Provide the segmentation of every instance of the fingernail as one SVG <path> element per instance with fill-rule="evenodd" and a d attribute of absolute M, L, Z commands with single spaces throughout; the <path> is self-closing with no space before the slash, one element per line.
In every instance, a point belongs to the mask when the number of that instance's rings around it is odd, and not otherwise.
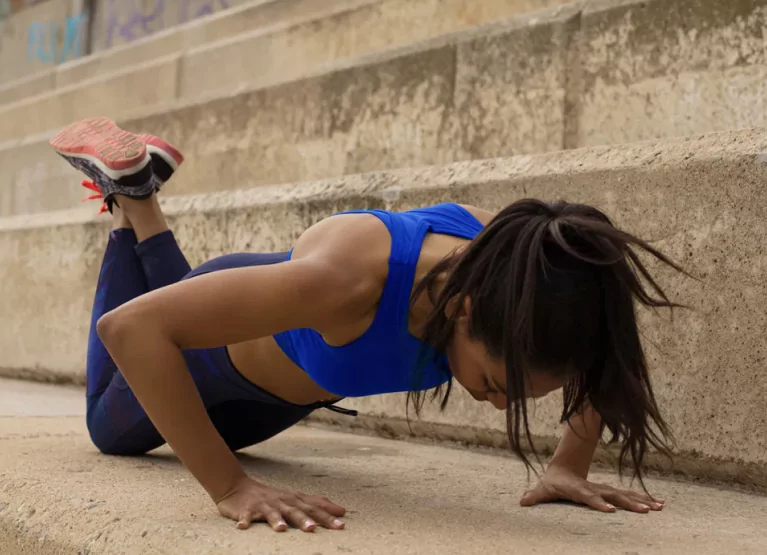
<path fill-rule="evenodd" d="M 339 520 L 340 519 L 336 519 L 334 520 L 333 521 L 333 525 L 337 527 L 343 527 L 344 525 L 343 521 Z"/>
<path fill-rule="evenodd" d="M 611 510 L 616 510 L 616 507 L 615 506 L 611 504 L 607 504 L 607 507 Z"/>
<path fill-rule="evenodd" d="M 639 504 L 640 508 L 644 509 L 649 511 L 650 509 L 650 507 L 644 504 Z"/>
<path fill-rule="evenodd" d="M 277 522 L 277 527 L 287 527 L 287 525 L 285 521 L 283 521 L 281 520 Z"/>
<path fill-rule="evenodd" d="M 306 520 L 308 521 L 305 521 L 305 526 L 306 528 L 310 528 L 316 526 L 314 522 L 310 520 Z"/>

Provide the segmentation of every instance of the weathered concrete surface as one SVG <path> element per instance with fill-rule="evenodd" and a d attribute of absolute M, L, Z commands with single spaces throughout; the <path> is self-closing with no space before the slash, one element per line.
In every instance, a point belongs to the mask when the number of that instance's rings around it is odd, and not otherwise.
<path fill-rule="evenodd" d="M 174 194 L 208 192 L 239 188 L 247 184 L 267 184 L 333 177 L 358 172 L 445 163 L 470 158 L 485 158 L 560 149 L 563 145 L 565 98 L 564 71 L 568 42 L 566 37 L 572 11 L 565 8 L 546 13 L 547 18 L 529 16 L 485 29 L 472 39 L 455 46 L 450 39 L 436 41 L 427 48 L 409 48 L 374 57 L 340 61 L 313 77 L 204 101 L 147 108 L 122 122 L 126 128 L 150 132 L 176 143 L 188 157 L 169 191 Z M 61 163 L 45 144 L 52 131 L 32 140 L 0 146 L 0 163 L 4 169 L 0 182 L 14 199 L 1 213 L 10 214 L 72 207 L 72 196 L 45 194 L 60 189 Z M 46 127 L 27 117 L 31 106 L 0 111 L 19 124 L 0 131 L 0 136 L 11 137 L 24 126 Z M 101 112 L 114 116 L 133 106 L 133 91 L 127 88 L 108 97 L 112 107 Z M 60 125 L 73 118 L 71 109 L 49 116 Z M 82 98 L 78 114 L 92 113 L 94 108 Z M 168 66 L 166 89 L 169 95 L 174 74 Z M 140 79 L 149 80 L 152 70 L 147 67 Z M 139 88 L 138 78 L 124 77 Z"/>
<path fill-rule="evenodd" d="M 84 0 L 48 0 L 12 14 L 0 21 L 0 85 L 31 75 L 84 55 L 87 48 L 87 18 L 83 13 Z"/>
<path fill-rule="evenodd" d="M 0 85 L 0 106 L 28 98 L 50 91 L 54 86 L 56 74 L 53 68 L 42 72 L 31 75 L 4 85 Z"/>
<path fill-rule="evenodd" d="M 767 14 L 767 2 L 763 0 L 682 0 L 671 2 L 659 0 L 596 0 L 589 3 L 581 18 L 583 96 L 579 116 L 579 145 L 607 144 L 767 125 L 766 97 L 767 57 L 763 36 Z"/>
<path fill-rule="evenodd" d="M 567 0 L 548 0 L 535 2 L 528 0 L 490 0 L 477 3 L 466 0 L 434 0 L 415 2 L 408 0 L 390 0 L 373 2 L 365 0 L 355 9 L 336 10 L 336 14 L 274 29 L 265 29 L 234 37 L 229 41 L 208 44 L 185 55 L 181 94 L 185 99 L 202 92 L 224 91 L 243 86 L 289 80 L 309 74 L 335 60 L 386 51 L 398 46 L 414 44 L 435 37 L 447 36 L 445 41 L 457 42 L 463 38 L 460 34 L 453 37 L 449 35 L 474 26 L 503 21 L 513 17 L 564 4 Z M 269 56 L 262 56 L 261 52 L 269 52 Z M 537 17 L 548 18 L 547 13 Z"/>
<path fill-rule="evenodd" d="M 175 11 L 165 2 L 155 9 L 136 10 L 133 4 L 119 5 L 113 2 L 97 3 L 94 45 L 96 53 L 57 67 L 55 82 L 47 90 L 71 85 L 109 73 L 119 68 L 143 63 L 154 58 L 192 50 L 184 61 L 184 82 L 180 92 L 187 99 L 212 91 L 229 91 L 245 86 L 283 81 L 314 72 L 318 66 L 338 59 L 367 54 L 453 32 L 563 3 L 567 0 L 548 0 L 536 2 L 529 0 L 488 0 L 478 4 L 462 0 L 434 0 L 419 2 L 397 0 L 257 0 L 160 32 L 155 32 L 154 26 L 168 26 L 173 18 L 163 17 Z M 124 27 L 126 36 L 135 37 L 126 43 L 121 34 Z M 175 19 L 184 18 L 183 11 L 176 9 Z M 118 47 L 102 49 L 111 40 Z M 132 20 L 121 12 L 136 12 Z M 150 20 L 145 27 L 140 24 L 145 19 Z M 110 18 L 109 11 L 120 13 Z M 105 18 L 113 22 L 111 27 L 106 24 Z M 21 91 L 14 91 L 12 96 L 20 96 Z"/>
<path fill-rule="evenodd" d="M 0 107 L 0 118 L 3 122 L 0 132 L 0 142 L 24 137 L 47 130 L 60 128 L 74 121 L 87 117 L 114 113 L 124 117 L 141 106 L 155 106 L 163 102 L 167 103 L 176 98 L 178 78 L 178 56 L 172 55 L 161 58 L 157 58 L 147 63 L 75 86 L 68 87 Z"/>
<path fill-rule="evenodd" d="M 539 135 L 553 136 L 560 147 L 564 106 L 553 107 L 554 122 L 540 121 L 529 114 L 552 112 L 552 107 L 541 103 L 557 104 L 564 95 L 567 42 L 563 21 L 577 12 L 574 8 L 541 12 L 512 21 L 457 33 L 414 46 L 411 41 L 435 36 L 451 21 L 454 28 L 468 27 L 463 3 L 452 8 L 462 8 L 436 18 L 441 8 L 430 3 L 407 3 L 411 10 L 403 14 L 398 10 L 405 7 L 392 0 L 384 5 L 398 4 L 387 11 L 371 0 L 346 0 L 335 5 L 317 6 L 323 10 L 295 16 L 297 21 L 288 21 L 244 36 L 183 53 L 182 43 L 190 42 L 178 33 L 165 34 L 150 41 L 79 61 L 57 71 L 57 87 L 68 86 L 42 97 L 0 109 L 0 115 L 10 123 L 0 130 L 0 141 L 20 138 L 58 128 L 62 119 L 90 110 L 91 79 L 98 78 L 99 84 L 117 79 L 116 89 L 127 79 L 136 84 L 130 91 L 106 95 L 102 108 L 111 118 L 119 119 L 173 109 L 174 117 L 184 118 L 176 113 L 176 99 L 188 101 L 224 96 L 224 101 L 247 102 L 244 98 L 231 98 L 232 92 L 264 88 L 324 73 L 327 80 L 340 70 L 367 72 L 367 68 L 391 60 L 395 63 L 380 85 L 392 98 L 383 98 L 387 104 L 410 91 L 388 90 L 408 80 L 411 66 L 418 67 L 418 55 L 429 55 L 441 49 L 450 49 L 453 57 L 442 65 L 452 76 L 461 73 L 460 60 L 455 51 L 475 51 L 471 38 L 484 35 L 505 35 L 499 42 L 515 54 L 514 60 L 507 60 L 505 50 L 494 50 L 500 60 L 486 62 L 487 70 L 506 69 L 503 73 L 484 83 L 489 94 L 487 102 L 509 103 L 522 129 L 537 128 Z M 154 82 L 144 71 L 147 60 L 170 59 L 177 55 L 178 67 L 166 70 L 179 79 L 171 97 L 135 93 L 135 89 L 154 89 Z M 432 27 L 419 25 L 420 34 L 409 33 L 372 40 L 376 33 L 359 32 L 358 27 L 399 28 L 396 23 L 410 16 L 417 21 L 434 19 Z M 372 100 L 363 96 L 354 96 L 344 100 L 358 110 L 376 111 Z M 502 10 L 478 12 L 495 21 L 503 14 Z M 509 14 L 521 7 L 515 3 L 505 3 Z M 419 6 L 430 7 L 428 14 L 412 10 Z M 504 90 L 491 89 L 492 85 L 509 85 L 513 86 Z M 52 103 L 58 108 L 51 115 L 46 107 Z M 301 114 L 300 107 L 290 106 L 291 111 Z M 314 126 L 308 115 L 304 126 Z M 42 114 L 34 118 L 28 118 L 30 112 Z M 459 93 L 454 102 L 463 102 Z M 456 120 L 453 125 L 459 127 L 463 122 Z M 299 116 L 291 114 L 290 119 L 295 121 Z M 547 145 L 536 145 L 540 151 Z M 469 44 L 454 45 L 468 40 Z M 423 80 L 434 78 L 427 74 Z"/>
<path fill-rule="evenodd" d="M 356 0 L 365 4 L 317 4 L 326 16 L 301 23 L 287 18 L 284 24 L 187 53 L 165 72 L 178 85 L 142 96 L 141 91 L 157 77 L 143 67 L 100 81 L 103 103 L 97 109 L 131 126 L 167 136 L 191 155 L 171 193 L 198 193 L 240 187 L 243 183 L 262 184 L 318 179 L 358 172 L 495 157 L 767 124 L 763 115 L 761 30 L 767 11 L 761 0 L 744 0 L 723 6 L 708 0 L 684 0 L 669 9 L 627 0 L 561 6 L 450 35 L 450 29 L 499 19 L 530 7 L 524 3 L 483 3 L 485 11 L 474 14 L 458 0 L 410 3 L 410 12 L 397 11 L 398 0 Z M 4 170 L 0 189 L 10 188 L 13 204 L 0 208 L 0 215 L 72 207 L 69 196 L 49 195 L 59 185 L 59 172 L 51 169 L 54 155 L 30 141 L 17 151 L 10 144 L 0 150 Z M 46 96 L 1 109 L 5 124 L 0 131 L 0 140 L 40 133 L 50 136 L 52 128 L 94 111 L 91 83 Z M 402 32 L 386 39 L 396 43 L 443 32 L 437 39 L 359 57 L 342 58 L 382 48 L 377 35 L 387 35 L 394 28 Z M 115 63 L 134 49 L 150 57 L 150 42 L 113 52 Z M 197 22 L 200 29 L 229 20 L 223 15 Z M 179 103 L 176 98 L 206 93 L 213 96 Z M 392 21 L 374 32 L 374 22 Z M 232 74 L 245 89 L 233 89 Z M 73 71 L 95 60 L 69 66 Z M 172 32 L 151 40 L 170 40 Z M 295 11 L 284 13 L 285 18 L 299 17 Z M 221 86 L 230 88 L 220 97 Z"/>
<path fill-rule="evenodd" d="M 85 412 L 85 398 L 83 389 L 74 386 L 50 385 L 10 379 L 0 379 L 0 418 L 11 417 L 49 417 L 72 416 L 84 417 Z"/>
<path fill-rule="evenodd" d="M 764 526 L 765 501 L 763 497 L 656 479 L 649 480 L 650 491 L 667 499 L 664 512 L 642 515 L 621 512 L 608 515 L 569 505 L 548 505 L 522 509 L 517 502 L 527 485 L 522 464 L 496 452 L 462 450 L 329 432 L 300 426 L 240 455 L 246 470 L 273 485 L 327 496 L 348 508 L 345 531 L 305 534 L 294 530 L 278 535 L 260 523 L 244 533 L 235 529 L 233 523 L 218 516 L 206 495 L 166 447 L 138 459 L 101 456 L 89 442 L 82 416 L 31 418 L 26 408 L 19 416 L 0 418 L 0 549 L 5 554 L 69 554 L 220 553 L 243 554 L 288 553 L 298 555 L 332 553 L 445 555 L 470 553 L 675 554 L 765 553 L 767 536 Z M 51 416 L 51 404 L 65 406 L 81 400 L 80 393 L 60 391 L 58 402 L 47 392 L 0 381 L 0 406 L 19 393 L 32 397 L 45 416 Z M 594 471 L 592 479 L 618 485 L 615 476 Z"/>
<path fill-rule="evenodd" d="M 253 0 L 164 0 L 160 2 L 153 0 L 132 0 L 128 2 L 120 0 L 95 0 L 94 5 L 93 24 L 93 50 L 96 52 L 131 44 L 136 41 L 203 18 L 209 18 L 213 14 L 226 13 L 227 8 L 237 7 Z"/>
<path fill-rule="evenodd" d="M 245 2 L 228 10 L 220 11 L 209 17 L 199 18 L 192 22 L 157 33 L 152 32 L 148 35 L 117 47 L 99 51 L 95 54 L 59 67 L 57 71 L 56 87 L 70 85 L 111 72 L 116 68 L 131 66 L 173 53 L 181 53 L 208 43 L 232 39 L 238 35 L 260 29 L 266 34 L 277 33 L 284 28 L 299 24 L 304 21 L 317 19 L 339 11 L 352 9 L 362 4 L 382 1 L 380 0 L 260 0 Z M 250 68 L 244 73 L 227 75 L 225 82 L 231 89 L 248 80 L 248 75 L 254 72 Z M 204 70 L 191 77 L 205 91 L 210 78 Z M 255 59 L 271 59 L 273 49 L 256 51 Z M 194 89 L 186 89 L 187 96 L 196 96 Z M 255 56 L 251 50 L 247 55 L 252 63 Z M 115 9 L 132 10 L 130 4 Z M 105 15 L 97 15 L 98 21 Z M 164 11 L 168 11 L 168 6 L 163 6 Z"/>
<path fill-rule="evenodd" d="M 418 2 L 353 0 L 312 4 L 319 11 L 304 15 L 297 0 L 279 13 L 278 3 L 244 7 L 161 36 L 56 70 L 60 84 L 77 82 L 91 72 L 118 67 L 176 48 L 183 32 L 204 40 L 221 38 L 230 24 L 236 32 L 281 15 L 281 23 L 263 30 L 187 52 L 167 74 L 177 77 L 178 86 L 153 92 L 155 75 L 147 75 L 146 66 L 101 79 L 95 90 L 90 83 L 0 109 L 4 124 L 0 130 L 0 141 L 46 133 L 80 115 L 95 113 L 92 97 L 100 90 L 99 112 L 165 134 L 194 154 L 195 176 L 173 192 L 203 192 L 241 186 L 241 182 L 270 183 L 331 177 L 353 172 L 485 158 L 764 125 L 764 52 L 761 35 L 767 13 L 766 0 L 742 0 L 723 4 L 715 0 L 683 0 L 672 5 L 626 0 L 592 1 L 520 16 L 478 29 L 465 30 L 470 25 L 498 21 L 533 8 L 528 2 L 483 2 L 477 12 L 464 0 Z M 0 188 L 43 190 L 49 198 L 59 176 L 46 170 L 51 159 L 28 157 L 26 152 L 0 151 L 0 158 L 10 158 Z M 63 196 L 61 200 L 2 209 L 5 214 L 72 206 Z M 227 94 L 208 101 L 199 94 L 220 95 L 222 86 Z M 410 44 L 380 53 L 389 44 Z M 22 199 L 26 193 L 16 190 L 12 197 Z M 22 174 L 36 176 L 32 182 L 22 179 Z M 412 42 L 439 35 L 423 44 Z"/>
<path fill-rule="evenodd" d="M 680 460 L 687 461 L 681 470 L 700 476 L 725 478 L 762 487 L 767 486 L 767 382 L 763 381 L 767 295 L 767 259 L 762 250 L 767 241 L 767 205 L 760 201 L 767 176 L 767 131 L 755 130 L 687 139 L 456 164 L 440 167 L 350 176 L 337 180 L 165 199 L 165 206 L 178 240 L 193 265 L 222 253 L 240 251 L 271 251 L 288 248 L 304 228 L 335 211 L 364 207 L 384 207 L 397 210 L 444 201 L 460 202 L 496 209 L 524 196 L 587 202 L 605 209 L 623 227 L 655 242 L 703 281 L 696 282 L 662 270 L 660 280 L 672 297 L 695 308 L 677 313 L 674 322 L 642 312 L 642 321 L 660 404 L 677 435 Z M 107 220 L 93 219 L 93 206 L 75 210 L 0 219 L 0 281 L 5 289 L 0 299 L 2 368 L 6 374 L 56 380 L 82 380 L 90 305 L 107 230 Z M 486 443 L 498 442 L 494 433 L 503 429 L 502 415 L 459 394 L 450 412 L 427 414 L 428 422 L 488 431 Z M 401 417 L 404 401 L 394 396 L 352 402 L 372 414 Z M 539 405 L 540 418 L 534 429 L 538 437 L 551 438 L 558 434 L 556 398 Z"/>

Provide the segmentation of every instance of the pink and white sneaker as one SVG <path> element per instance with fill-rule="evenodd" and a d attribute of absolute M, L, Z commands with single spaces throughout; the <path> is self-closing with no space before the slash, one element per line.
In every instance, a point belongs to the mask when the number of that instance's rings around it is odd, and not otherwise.
<path fill-rule="evenodd" d="M 155 191 L 155 187 L 151 157 L 144 142 L 136 135 L 121 129 L 111 120 L 101 117 L 82 120 L 67 127 L 55 136 L 50 143 L 57 153 L 92 180 L 106 201 L 116 194 L 138 199 L 147 198 Z"/>
<path fill-rule="evenodd" d="M 113 201 L 112 195 L 120 194 L 133 198 L 146 198 L 163 186 L 183 162 L 183 155 L 174 147 L 162 139 L 148 134 L 137 135 L 121 129 L 108 118 L 89 118 L 69 126 L 51 140 L 51 144 L 57 152 L 76 168 L 84 172 L 91 180 L 82 180 L 82 185 L 96 193 L 82 200 L 105 199 L 98 214 L 111 210 Z"/>

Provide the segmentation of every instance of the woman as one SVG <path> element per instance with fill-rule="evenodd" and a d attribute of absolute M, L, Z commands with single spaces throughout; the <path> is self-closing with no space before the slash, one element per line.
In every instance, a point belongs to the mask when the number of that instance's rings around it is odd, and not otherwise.
<path fill-rule="evenodd" d="M 232 452 L 274 436 L 321 407 L 344 411 L 333 405 L 343 397 L 407 391 L 418 410 L 429 388 L 446 404 L 453 378 L 477 400 L 507 411 L 509 444 L 520 455 L 522 437 L 530 439 L 525 401 L 564 387 L 564 435 L 539 485 L 522 497 L 523 506 L 565 498 L 606 512 L 621 508 L 638 512 L 663 509 L 663 500 L 586 481 L 592 456 L 604 427 L 622 444 L 620 463 L 631 462 L 638 476 L 647 446 L 666 452 L 667 429 L 654 398 L 637 329 L 633 300 L 652 307 L 673 306 L 631 249 L 636 245 L 667 264 L 674 265 L 644 242 L 615 228 L 601 212 L 585 205 L 518 201 L 495 215 L 478 208 L 447 203 L 405 213 L 365 210 L 335 215 L 305 230 L 288 254 L 229 254 L 191 270 L 168 228 L 155 194 L 184 158 L 162 139 L 125 133 L 104 117 L 74 123 L 51 141 L 58 154 L 88 175 L 113 214 L 113 222 L 95 297 L 87 361 L 88 428 L 94 444 L 106 454 L 142 454 L 167 442 L 214 500 L 221 514 L 237 521 L 240 529 L 263 519 L 279 532 L 291 525 L 308 532 L 319 526 L 341 530 L 344 508 L 326 499 L 276 489 L 248 477 Z"/>

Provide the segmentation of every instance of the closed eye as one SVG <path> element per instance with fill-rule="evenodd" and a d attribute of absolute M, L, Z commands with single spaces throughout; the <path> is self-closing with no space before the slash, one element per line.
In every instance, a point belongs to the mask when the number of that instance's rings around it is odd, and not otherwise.
<path fill-rule="evenodd" d="M 493 393 L 494 393 L 494 391 L 487 377 L 488 376 L 483 376 L 484 388 L 486 394 Z"/>
<path fill-rule="evenodd" d="M 500 384 L 494 380 L 493 381 L 493 385 L 492 383 L 493 391 L 498 394 L 505 395 L 506 395 L 506 392 L 504 387 Z"/>

